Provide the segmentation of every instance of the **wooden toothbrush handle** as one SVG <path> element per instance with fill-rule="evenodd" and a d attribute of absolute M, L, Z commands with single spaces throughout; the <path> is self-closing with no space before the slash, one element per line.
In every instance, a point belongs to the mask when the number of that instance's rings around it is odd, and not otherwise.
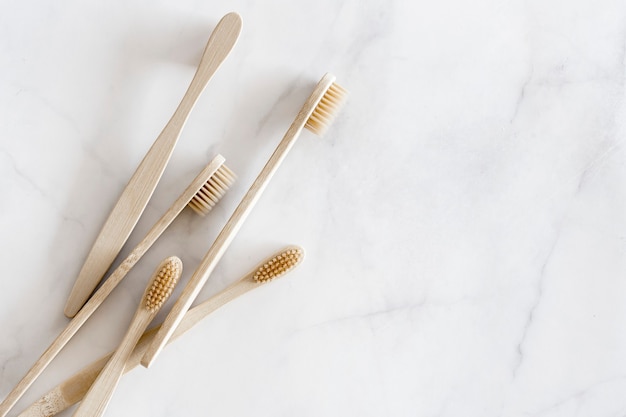
<path fill-rule="evenodd" d="M 242 22 L 241 17 L 236 13 L 232 12 L 225 15 L 217 24 L 209 38 L 198 66 L 195 74 L 183 98 L 170 122 L 174 127 L 178 128 L 179 124 L 183 124 L 188 116 L 195 103 L 204 89 L 219 67 L 227 57 L 234 46 L 240 34 L 242 26 Z"/>
<path fill-rule="evenodd" d="M 206 181 L 225 161 L 224 157 L 218 154 L 198 175 L 171 206 L 167 211 L 153 226 L 144 238 L 109 277 L 80 310 L 34 364 L 18 384 L 12 390 L 0 405 L 0 417 L 4 417 L 32 384 L 75 334 L 124 278 L 132 267 L 136 264 L 164 231 L 184 208 Z"/>
<path fill-rule="evenodd" d="M 229 13 L 220 20 L 211 35 L 208 42 L 195 75 L 188 89 L 175 112 L 140 164 L 122 193 L 119 199 L 106 221 L 87 258 L 72 289 L 64 309 L 66 316 L 73 317 L 84 304 L 112 263 L 126 241 L 144 210 L 166 167 L 184 125 L 194 105 L 207 84 L 234 46 L 241 31 L 241 19 L 237 13 Z"/>
<path fill-rule="evenodd" d="M 166 318 L 141 362 L 143 366 L 149 367 L 156 358 L 176 329 L 191 306 L 212 272 L 234 238 L 258 200 L 282 161 L 297 138 L 304 125 L 306 118 L 299 120 L 299 124 L 294 123 L 276 149 L 221 231 L 178 298 Z"/>
<path fill-rule="evenodd" d="M 55 387 L 17 417 L 50 417 L 68 408 L 82 400 L 113 354 L 112 352 L 87 366 L 74 375 Z M 252 279 L 253 273 L 249 273 L 240 280 L 232 284 L 219 293 L 188 311 L 180 325 L 169 342 L 171 343 L 192 328 L 209 314 L 236 298 L 262 285 Z M 126 373 L 140 365 L 141 359 L 154 337 L 160 326 L 157 326 L 143 333 L 127 361 L 123 372 Z"/>
<path fill-rule="evenodd" d="M 78 313 L 67 325 L 64 329 L 37 360 L 33 365 L 5 398 L 0 405 L 0 417 L 5 417 L 30 386 L 45 369 L 61 350 L 92 314 L 100 303 L 99 298 L 94 296 Z M 125 273 L 120 267 L 103 285 L 96 294 L 108 294 L 114 288 Z"/>
<path fill-rule="evenodd" d="M 137 313 L 130 327 L 118 348 L 102 370 L 95 381 L 92 385 L 74 414 L 74 417 L 99 417 L 103 415 L 112 396 L 123 374 L 126 363 L 146 327 L 157 313 L 152 313 L 141 308 Z"/>
<path fill-rule="evenodd" d="M 196 298 L 212 272 L 236 235 L 273 176 L 299 136 L 307 121 L 335 78 L 332 74 L 327 74 L 318 83 L 300 110 L 279 144 L 225 225 L 204 257 L 167 316 L 141 362 L 143 366 L 148 367 L 152 364 L 173 333 Z"/>

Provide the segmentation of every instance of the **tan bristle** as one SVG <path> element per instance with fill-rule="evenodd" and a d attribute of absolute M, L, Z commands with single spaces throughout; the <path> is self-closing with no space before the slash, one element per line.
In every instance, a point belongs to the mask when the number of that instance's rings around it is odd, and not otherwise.
<path fill-rule="evenodd" d="M 302 248 L 296 247 L 290 247 L 267 261 L 257 269 L 254 275 L 254 280 L 258 282 L 268 282 L 283 275 L 292 269 L 300 263 L 304 256 L 304 252 Z"/>
<path fill-rule="evenodd" d="M 339 85 L 333 82 L 327 90 L 307 121 L 305 127 L 318 136 L 324 135 L 326 131 L 331 124 L 334 118 L 347 98 L 347 91 Z"/>
<path fill-rule="evenodd" d="M 210 212 L 212 208 L 216 205 L 232 184 L 234 183 L 236 176 L 226 165 L 222 164 L 218 169 L 208 180 L 192 199 L 188 204 L 197 214 L 203 216 Z"/>
<path fill-rule="evenodd" d="M 152 312 L 159 310 L 171 294 L 179 279 L 182 273 L 182 261 L 177 257 L 173 256 L 163 261 L 157 269 L 150 285 L 145 294 L 145 308 Z"/>

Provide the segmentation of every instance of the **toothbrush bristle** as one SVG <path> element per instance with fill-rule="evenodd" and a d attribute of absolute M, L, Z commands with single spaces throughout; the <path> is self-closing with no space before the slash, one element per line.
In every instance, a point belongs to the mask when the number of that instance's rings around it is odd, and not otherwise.
<path fill-rule="evenodd" d="M 160 309 L 170 296 L 182 273 L 182 261 L 177 257 L 173 256 L 164 260 L 156 270 L 150 285 L 145 294 L 145 308 L 151 312 L 154 312 Z"/>
<path fill-rule="evenodd" d="M 211 210 L 219 201 L 234 182 L 237 176 L 225 165 L 223 163 L 218 169 L 208 180 L 192 199 L 188 204 L 190 208 L 194 210 L 198 215 L 204 216 L 211 211 Z"/>
<path fill-rule="evenodd" d="M 325 93 L 320 101 L 307 121 L 305 127 L 318 136 L 323 136 L 328 128 L 332 123 L 335 117 L 340 110 L 347 97 L 348 91 L 336 83 L 332 83 Z"/>
<path fill-rule="evenodd" d="M 302 248 L 298 247 L 291 247 L 284 250 L 261 265 L 254 274 L 254 280 L 258 282 L 268 282 L 285 274 L 298 265 L 304 259 L 304 252 Z"/>

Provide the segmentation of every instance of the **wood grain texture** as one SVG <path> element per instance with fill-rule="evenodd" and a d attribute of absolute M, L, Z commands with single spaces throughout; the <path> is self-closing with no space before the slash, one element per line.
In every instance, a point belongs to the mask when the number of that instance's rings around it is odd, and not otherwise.
<path fill-rule="evenodd" d="M 152 278 L 141 299 L 140 303 L 128 329 L 119 346 L 113 354 L 90 388 L 74 415 L 78 417 L 99 417 L 103 415 L 123 373 L 125 365 L 142 334 L 167 300 L 182 273 L 182 261 L 176 257 L 170 257 L 161 262 L 155 271 Z"/>
<path fill-rule="evenodd" d="M 183 290 L 181 295 L 167 316 L 162 326 L 142 360 L 142 365 L 146 367 L 150 366 L 168 341 L 206 282 L 214 269 L 234 238 L 280 165 L 299 136 L 309 117 L 313 112 L 325 93 L 335 80 L 335 76 L 331 74 L 326 74 L 317 85 L 312 93 L 307 99 L 281 141 L 229 219 Z"/>
<path fill-rule="evenodd" d="M 218 154 L 196 177 L 175 201 L 161 218 L 154 224 L 145 237 L 131 252 L 94 294 L 85 305 L 50 345 L 3 401 L 0 405 L 0 416 L 4 417 L 12 408 L 36 379 L 44 370 L 82 326 L 126 276 L 129 272 L 193 198 L 214 173 L 223 165 L 225 160 L 223 156 Z"/>
<path fill-rule="evenodd" d="M 162 131 L 145 156 L 128 183 L 101 230 L 75 282 L 63 311 L 67 317 L 73 317 L 86 302 L 116 257 L 132 231 L 151 197 L 165 169 L 185 123 L 194 105 L 209 81 L 235 45 L 241 31 L 241 17 L 235 13 L 229 13 L 220 20 L 209 39 L 196 72 L 184 96 L 172 117 Z"/>
<path fill-rule="evenodd" d="M 68 408 L 74 404 L 82 400 L 99 374 L 114 353 L 110 353 L 84 368 L 74 375 L 55 387 L 21 413 L 18 417 L 50 417 Z M 263 266 L 281 254 L 294 250 L 298 251 L 301 255 L 293 265 L 282 273 L 281 277 L 285 275 L 302 262 L 304 250 L 297 246 L 289 246 L 264 260 L 255 268 L 235 282 L 217 294 L 187 312 L 169 342 L 176 340 L 214 311 L 242 295 L 264 284 L 255 280 L 257 273 L 262 270 Z M 152 341 L 160 325 L 144 332 L 127 361 L 124 370 L 124 374 L 139 366 L 141 359 Z"/>

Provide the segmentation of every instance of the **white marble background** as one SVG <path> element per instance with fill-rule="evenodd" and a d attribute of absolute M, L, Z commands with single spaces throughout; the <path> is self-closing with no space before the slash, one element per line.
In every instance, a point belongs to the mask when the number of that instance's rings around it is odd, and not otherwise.
<path fill-rule="evenodd" d="M 183 95 L 207 38 L 220 16 L 237 10 L 244 19 L 243 37 L 198 102 L 159 187 L 123 254 L 129 252 L 200 168 L 219 151 L 239 176 L 239 182 L 206 220 L 185 212 L 23 398 L 14 411 L 19 411 L 56 383 L 115 346 L 123 334 L 152 269 L 161 258 L 174 253 L 182 257 L 189 276 L 283 134 L 314 83 L 328 70 L 352 93 L 349 103 L 324 139 L 304 133 L 202 293 L 203 299 L 223 288 L 283 244 L 298 243 L 307 249 L 307 261 L 293 274 L 224 307 L 167 350 L 150 370 L 138 369 L 124 378 L 108 410 L 111 416 L 461 416 L 626 417 L 626 130 L 626 5 L 623 0 L 329 1 L 202 2 L 190 0 L 141 1 L 7 0 L 0 2 L 0 365 L 0 395 L 5 396 L 67 321 L 61 311 L 78 270 L 116 198 Z"/>

